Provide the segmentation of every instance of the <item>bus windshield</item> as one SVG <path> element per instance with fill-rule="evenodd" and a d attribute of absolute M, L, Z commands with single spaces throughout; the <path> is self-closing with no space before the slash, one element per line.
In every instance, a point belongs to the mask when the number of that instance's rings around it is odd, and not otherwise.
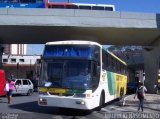
<path fill-rule="evenodd" d="M 66 88 L 83 89 L 90 89 L 91 87 L 91 61 L 89 60 L 75 60 L 67 59 L 63 60 L 57 59 L 58 60 L 54 59 L 50 60 L 51 59 L 44 59 L 42 62 L 42 68 L 40 82 L 40 86 L 49 87 Z"/>
<path fill-rule="evenodd" d="M 42 56 L 49 57 L 94 57 L 92 56 L 93 54 L 93 47 L 85 45 L 47 45 L 46 47 L 45 45 L 44 55 Z"/>

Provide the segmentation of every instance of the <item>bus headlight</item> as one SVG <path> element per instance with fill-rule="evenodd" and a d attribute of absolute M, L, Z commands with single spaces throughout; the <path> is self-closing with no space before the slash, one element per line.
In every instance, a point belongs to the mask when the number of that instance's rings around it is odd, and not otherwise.
<path fill-rule="evenodd" d="M 85 105 L 85 102 L 83 101 L 76 101 L 76 104 Z"/>
<path fill-rule="evenodd" d="M 47 105 L 47 100 L 44 98 L 39 98 L 39 104 L 42 105 Z"/>

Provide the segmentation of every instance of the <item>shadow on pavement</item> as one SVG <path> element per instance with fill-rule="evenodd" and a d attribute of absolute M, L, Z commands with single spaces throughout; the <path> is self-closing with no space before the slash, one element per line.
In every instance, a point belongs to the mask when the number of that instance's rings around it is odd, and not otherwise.
<path fill-rule="evenodd" d="M 156 111 L 160 112 L 160 109 L 157 109 L 149 107 L 144 106 L 144 108 L 145 108 Z"/>
<path fill-rule="evenodd" d="M 13 104 L 8 107 L 21 110 L 28 112 L 38 113 L 47 114 L 63 115 L 70 116 L 84 116 L 89 114 L 90 113 L 92 112 L 90 111 L 79 110 L 73 109 L 58 108 L 54 107 L 42 107 L 37 104 L 37 101 L 32 101 L 34 102 L 30 102 L 18 104 Z"/>
<path fill-rule="evenodd" d="M 9 102 L 5 101 L 0 100 L 0 103 L 7 103 Z"/>
<path fill-rule="evenodd" d="M 147 104 L 160 104 L 160 100 L 155 100 L 149 101 L 151 100 L 145 100 L 144 103 Z M 126 103 L 126 104 L 131 105 L 139 104 L 137 103 L 140 101 L 136 100 L 133 101 L 132 99 L 131 101 L 127 100 Z"/>
<path fill-rule="evenodd" d="M 156 109 L 149 106 L 146 106 L 144 103 L 144 111 L 146 109 L 150 109 L 151 110 L 160 112 L 160 109 Z M 137 107 L 138 109 L 138 103 L 137 105 L 133 105 L 132 107 Z"/>

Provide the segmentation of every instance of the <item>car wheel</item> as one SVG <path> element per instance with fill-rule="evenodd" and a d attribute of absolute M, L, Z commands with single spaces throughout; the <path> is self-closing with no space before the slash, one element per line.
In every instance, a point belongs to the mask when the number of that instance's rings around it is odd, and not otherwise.
<path fill-rule="evenodd" d="M 28 96 L 31 96 L 33 92 L 30 88 L 27 93 Z"/>

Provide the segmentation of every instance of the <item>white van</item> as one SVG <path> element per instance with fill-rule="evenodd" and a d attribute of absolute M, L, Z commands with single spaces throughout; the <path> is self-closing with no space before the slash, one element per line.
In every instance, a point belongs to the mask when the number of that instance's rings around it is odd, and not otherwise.
<path fill-rule="evenodd" d="M 28 79 L 14 79 L 14 80 L 16 87 L 17 91 L 15 90 L 14 89 L 13 94 L 25 94 L 29 96 L 32 95 L 33 91 L 33 83 Z"/>

